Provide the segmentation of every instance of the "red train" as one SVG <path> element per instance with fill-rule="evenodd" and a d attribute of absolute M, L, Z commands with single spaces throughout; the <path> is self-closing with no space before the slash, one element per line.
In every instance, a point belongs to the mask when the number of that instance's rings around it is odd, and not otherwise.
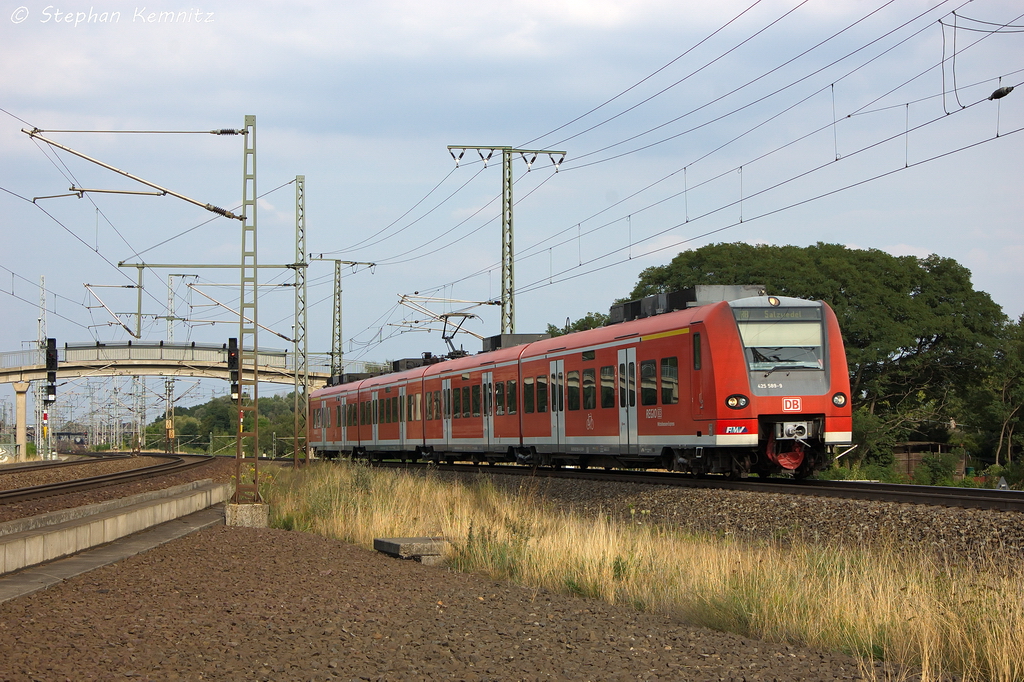
<path fill-rule="evenodd" d="M 802 478 L 830 463 L 834 447 L 850 444 L 852 425 L 847 364 L 836 316 L 826 303 L 785 297 L 757 296 L 707 304 L 428 365 L 317 390 L 310 397 L 310 444 L 319 456 L 332 457 L 342 454 L 365 457 L 535 464 L 642 468 L 653 467 L 699 474 L 724 473 L 738 478 L 754 471 L 762 475 L 787 470 Z"/>

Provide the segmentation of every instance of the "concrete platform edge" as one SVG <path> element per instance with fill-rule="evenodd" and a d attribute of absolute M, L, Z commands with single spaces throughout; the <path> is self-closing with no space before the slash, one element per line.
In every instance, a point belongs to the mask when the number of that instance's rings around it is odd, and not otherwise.
<path fill-rule="evenodd" d="M 226 501 L 231 493 L 231 485 L 208 482 L 197 488 L 181 492 L 174 496 L 160 498 L 57 524 L 0 537 L 0 574 L 8 574 L 26 567 L 67 556 L 101 545 Z"/>
<path fill-rule="evenodd" d="M 34 566 L 0 578 L 0 603 L 30 594 L 70 578 L 144 552 L 202 529 L 224 523 L 224 504 L 220 504 L 164 523 L 152 528 L 81 553 L 45 564 Z"/>

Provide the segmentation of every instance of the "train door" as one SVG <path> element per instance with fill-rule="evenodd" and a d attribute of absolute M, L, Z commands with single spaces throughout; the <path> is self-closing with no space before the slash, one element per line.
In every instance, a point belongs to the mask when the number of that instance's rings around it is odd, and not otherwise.
<path fill-rule="evenodd" d="M 564 386 L 564 360 L 553 360 L 549 362 L 550 374 L 550 405 L 551 427 L 551 444 L 556 452 L 561 452 L 565 441 Z"/>
<path fill-rule="evenodd" d="M 627 348 L 618 350 L 619 425 L 620 453 L 632 455 L 638 454 L 636 388 L 636 348 Z"/>
<path fill-rule="evenodd" d="M 377 449 L 378 441 L 378 391 L 371 391 L 371 413 L 370 418 L 372 426 L 371 428 L 373 449 Z"/>
<path fill-rule="evenodd" d="M 451 391 L 451 379 L 442 379 L 442 396 L 443 434 L 444 444 L 446 448 L 450 447 L 452 442 L 452 414 Z"/>
<path fill-rule="evenodd" d="M 399 438 L 399 450 L 402 451 L 405 449 L 407 422 L 406 418 L 407 416 L 406 400 L 407 402 L 407 387 L 402 385 L 399 389 L 399 413 L 397 416 L 398 420 Z"/>
<path fill-rule="evenodd" d="M 490 450 L 494 430 L 493 409 L 493 372 L 484 372 L 482 376 L 482 390 L 483 442 L 486 450 Z"/>
<path fill-rule="evenodd" d="M 691 412 L 694 419 L 703 419 L 705 406 L 703 381 L 704 373 L 702 369 L 703 362 L 702 357 L 702 334 L 695 332 L 692 336 L 692 350 L 691 375 Z"/>

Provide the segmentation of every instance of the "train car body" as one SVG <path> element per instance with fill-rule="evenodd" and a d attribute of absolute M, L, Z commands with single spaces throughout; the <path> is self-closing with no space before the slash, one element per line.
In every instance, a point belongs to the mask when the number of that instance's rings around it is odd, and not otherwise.
<path fill-rule="evenodd" d="M 791 471 L 802 477 L 827 465 L 835 447 L 850 444 L 852 434 L 848 369 L 836 316 L 826 303 L 791 298 L 758 296 L 698 306 L 322 389 L 310 394 L 310 444 L 320 456 L 354 455 L 368 457 L 635 468 L 656 467 L 699 474 L 723 473 L 735 476 Z"/>

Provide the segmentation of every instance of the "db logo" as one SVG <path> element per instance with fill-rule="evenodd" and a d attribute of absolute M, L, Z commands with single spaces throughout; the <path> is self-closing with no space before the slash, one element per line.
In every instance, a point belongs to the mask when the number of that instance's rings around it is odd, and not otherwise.
<path fill-rule="evenodd" d="M 800 412 L 802 409 L 802 399 L 798 397 L 791 397 L 787 398 L 783 398 L 783 412 Z"/>

